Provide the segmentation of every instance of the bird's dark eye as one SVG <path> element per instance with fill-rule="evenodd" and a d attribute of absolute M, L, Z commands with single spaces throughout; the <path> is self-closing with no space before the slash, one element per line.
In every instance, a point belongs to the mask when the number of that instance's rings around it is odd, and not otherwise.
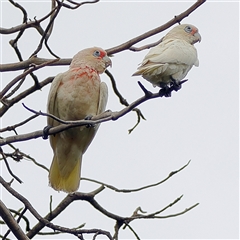
<path fill-rule="evenodd" d="M 101 52 L 97 50 L 95 51 L 94 51 L 93 55 L 97 57 L 99 57 L 101 53 L 99 53 Z"/>
<path fill-rule="evenodd" d="M 190 26 L 186 26 L 184 30 L 188 33 L 189 33 L 193 30 L 192 29 Z"/>

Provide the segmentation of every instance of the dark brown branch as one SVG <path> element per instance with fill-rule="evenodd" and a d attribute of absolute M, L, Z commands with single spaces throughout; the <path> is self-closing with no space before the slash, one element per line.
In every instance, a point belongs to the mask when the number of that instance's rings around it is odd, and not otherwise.
<path fill-rule="evenodd" d="M 167 209 L 171 207 L 181 200 L 183 196 L 182 194 L 180 197 L 176 199 L 171 203 L 167 205 L 167 206 L 160 210 L 153 213 L 148 214 L 144 215 L 145 214 L 139 214 L 138 211 L 134 211 L 134 212 L 131 218 L 128 218 L 128 223 L 136 219 L 160 219 L 174 217 L 181 215 L 189 211 L 199 205 L 199 203 L 197 203 L 186 209 L 180 212 L 173 214 L 162 216 L 157 215 L 163 212 Z"/>
<path fill-rule="evenodd" d="M 51 82 L 55 78 L 53 77 L 49 77 L 38 84 L 40 85 L 37 88 L 36 85 L 33 86 L 20 93 L 20 94 L 10 100 L 7 101 L 7 103 L 0 108 L 0 117 L 4 115 L 8 110 L 9 108 L 27 96 L 36 91 L 41 89 L 43 87 Z M 3 100 L 5 101 L 7 100 Z"/>
<path fill-rule="evenodd" d="M 13 212 L 15 216 L 13 217 L 18 216 L 19 216 L 17 220 L 17 223 L 19 223 L 19 220 L 22 219 L 25 221 L 26 227 L 25 226 L 26 231 L 29 231 L 30 229 L 30 223 L 29 219 L 25 216 L 24 217 L 24 213 L 25 213 L 27 209 L 25 207 L 23 211 L 21 210 L 24 208 L 22 208 L 17 211 L 13 209 L 9 209 L 12 214 Z"/>
<path fill-rule="evenodd" d="M 52 61 L 53 59 L 38 58 L 37 56 L 33 56 L 27 60 L 21 62 L 5 64 L 0 64 L 0 72 L 11 71 L 15 71 L 25 69 L 29 67 L 29 66 L 33 64 L 35 65 L 39 65 L 48 62 Z M 68 58 L 69 59 L 60 59 L 56 62 L 54 62 L 48 65 L 49 66 L 55 66 L 70 65 L 72 59 Z"/>
<path fill-rule="evenodd" d="M 34 65 L 29 69 L 15 78 L 8 84 L 7 85 L 0 93 L 0 101 L 9 89 L 19 81 L 24 78 L 29 74 L 39 69 L 49 65 L 52 63 L 56 62 L 60 59 L 55 59 L 53 60 L 52 60 L 48 62 L 43 63 L 39 65 L 38 66 Z"/>
<path fill-rule="evenodd" d="M 176 16 L 172 19 L 166 23 L 162 25 L 161 26 L 149 31 L 134 38 L 124 43 L 112 48 L 106 50 L 109 55 L 117 53 L 122 51 L 127 50 L 135 44 L 143 40 L 159 33 L 167 29 L 173 25 L 180 22 L 195 10 L 203 4 L 207 0 L 199 0 L 195 3 L 188 9 L 182 13 Z"/>
<path fill-rule="evenodd" d="M 36 28 L 38 24 L 36 21 L 29 21 L 29 22 L 25 24 L 21 24 L 17 26 L 9 28 L 9 29 L 4 28 L 0 28 L 0 34 L 10 34 L 18 32 L 22 30 L 23 29 L 31 28 L 34 27 Z"/>
<path fill-rule="evenodd" d="M 5 155 L 1 147 L 0 148 L 0 154 L 1 154 L 6 166 L 8 171 L 10 175 L 20 183 L 22 183 L 21 179 L 16 176 L 12 171 L 10 168 L 9 164 L 8 163 Z"/>
<path fill-rule="evenodd" d="M 44 21 L 49 18 L 50 15 L 57 9 L 55 8 L 45 16 L 42 18 L 41 19 L 27 22 L 14 27 L 8 28 L 10 29 L 2 28 L 0 26 L 0 34 L 10 34 L 15 33 L 20 31 L 25 30 L 29 28 L 36 28 L 38 32 L 39 32 L 41 36 L 42 34 L 43 36 L 44 32 L 40 25 L 40 23 Z"/>
<path fill-rule="evenodd" d="M 104 183 L 100 181 L 95 180 L 87 178 L 83 178 L 82 176 L 81 180 L 83 180 L 93 182 L 104 186 L 114 191 L 124 193 L 129 193 L 141 191 L 145 189 L 154 187 L 159 185 L 163 183 L 169 179 L 170 178 L 177 173 L 181 171 L 189 165 L 191 160 L 189 160 L 187 164 L 184 165 L 184 166 L 177 170 L 171 172 L 167 177 L 160 181 L 156 183 L 141 187 L 134 189 L 120 189 L 113 186 L 109 184 Z"/>
<path fill-rule="evenodd" d="M 27 210 L 27 208 L 23 208 L 25 209 L 23 211 L 19 213 L 20 212 L 15 211 L 16 213 L 14 214 L 19 215 L 18 219 L 17 220 L 18 225 L 21 219 L 22 219 L 24 214 Z M 9 234 L 10 234 L 11 230 L 10 228 L 5 234 L 3 237 L 3 240 L 6 239 Z M 16 214 L 17 213 L 19 214 Z"/>
<path fill-rule="evenodd" d="M 24 158 L 28 159 L 33 162 L 33 163 L 39 167 L 40 167 L 47 171 L 48 173 L 49 171 L 49 170 L 45 165 L 38 163 L 35 159 L 28 155 L 20 151 L 19 152 Z"/>
<path fill-rule="evenodd" d="M 90 4 L 99 2 L 100 0 L 87 1 L 79 3 L 76 2 L 71 0 L 67 0 L 68 2 L 76 6 L 72 6 L 62 2 L 60 3 L 65 7 L 71 9 L 76 9 L 85 4 Z M 58 1 L 60 0 L 56 0 Z"/>
<path fill-rule="evenodd" d="M 57 6 L 55 11 L 50 15 L 50 20 L 43 34 L 39 44 L 36 50 L 32 53 L 31 57 L 37 55 L 37 54 L 42 48 L 43 42 L 47 43 L 46 44 L 47 49 L 49 50 L 50 54 L 59 59 L 59 57 L 55 54 L 52 52 L 52 50 L 48 47 L 47 42 L 48 38 L 49 38 L 54 21 L 58 15 L 62 6 L 61 4 L 57 4 L 59 5 Z M 58 0 L 57 2 L 59 3 Z"/>
<path fill-rule="evenodd" d="M 23 103 L 22 104 L 24 107 L 25 108 L 29 111 L 35 114 L 37 115 L 35 116 L 44 116 L 49 117 L 59 122 L 60 123 L 65 124 L 69 124 L 69 123 L 73 124 L 76 122 L 74 121 L 65 121 L 59 118 L 58 118 L 55 116 L 51 114 L 42 112 L 40 110 L 39 112 L 32 109 L 28 107 Z"/>
<path fill-rule="evenodd" d="M 162 39 L 161 37 L 161 39 L 153 43 L 148 44 L 141 47 L 133 47 L 133 46 L 128 49 L 132 51 L 135 52 L 136 52 L 148 49 L 153 47 L 157 45 L 162 42 L 163 37 Z"/>
<path fill-rule="evenodd" d="M 17 92 L 24 82 L 26 78 L 27 77 L 23 77 L 18 83 L 15 83 L 18 85 L 13 88 L 15 89 L 12 89 L 10 93 L 6 94 L 2 100 L 1 98 L 1 100 L 3 103 L 5 99 L 6 102 L 6 98 L 7 99 Z M 31 72 L 30 74 L 32 74 Z"/>
<path fill-rule="evenodd" d="M 120 111 L 112 112 L 108 111 L 99 115 L 95 116 L 90 120 L 69 121 L 65 121 L 65 123 L 70 123 L 68 124 L 62 124 L 56 127 L 50 128 L 49 133 L 49 135 L 58 133 L 67 129 L 79 126 L 99 124 L 99 123 L 106 122 L 112 120 L 114 121 L 130 112 L 139 105 L 148 100 L 156 98 L 163 97 L 161 90 L 157 93 L 151 94 L 151 96 L 147 95 L 145 95 L 132 103 L 127 107 L 126 107 Z M 45 136 L 43 130 L 39 130 L 31 133 L 8 137 L 2 140 L 0 138 L 0 146 L 5 145 L 9 143 L 28 140 Z M 46 113 L 38 112 L 38 115 L 42 115 L 47 116 L 47 114 Z M 170 92 L 174 91 L 174 87 L 170 87 L 168 92 Z"/>
<path fill-rule="evenodd" d="M 192 207 L 187 208 L 184 210 L 180 212 L 173 214 L 162 216 L 154 216 L 154 218 L 158 218 L 161 219 L 174 217 L 182 215 L 186 213 L 192 209 L 198 206 L 200 204 L 198 203 L 195 204 L 191 206 Z"/>
<path fill-rule="evenodd" d="M 68 194 L 54 210 L 50 211 L 50 213 L 45 216 L 44 219 L 51 221 L 64 211 L 75 199 L 74 194 Z M 27 234 L 28 238 L 32 238 L 37 234 L 45 227 L 44 223 L 40 222 L 39 221 Z M 78 195 L 79 199 L 84 200 L 91 198 L 92 198 L 97 194 L 101 192 L 104 188 L 105 187 L 101 187 L 92 192 L 87 194 L 82 193 L 78 193 Z"/>
<path fill-rule="evenodd" d="M 109 71 L 110 70 L 106 70 L 105 73 L 107 74 L 111 81 L 113 90 L 115 94 L 119 99 L 120 103 L 125 106 L 129 106 L 129 103 L 127 101 L 122 95 L 117 88 L 116 82 L 113 76 Z M 141 120 L 141 119 L 146 120 L 142 113 L 140 109 L 136 108 L 135 108 L 131 111 L 135 111 L 137 114 L 137 122 L 132 128 L 128 130 L 129 132 L 129 134 L 137 127 Z"/>
<path fill-rule="evenodd" d="M 49 38 L 52 32 L 54 24 L 53 25 L 54 21 L 53 23 L 54 19 L 54 10 L 57 10 L 56 2 L 55 0 L 51 0 L 52 2 L 51 6 L 52 10 L 52 14 L 50 16 L 50 22 L 49 22 L 50 24 L 52 20 L 52 25 L 51 23 L 47 33 L 46 34 L 46 40 Z"/>
<path fill-rule="evenodd" d="M 23 59 L 21 53 L 18 48 L 17 46 L 17 42 L 21 37 L 23 34 L 25 30 L 26 29 L 22 29 L 22 31 L 21 29 L 17 35 L 17 37 L 13 40 L 12 40 L 9 42 L 10 44 L 14 49 L 18 57 L 19 61 L 22 61 Z M 14 0 L 9 0 L 13 5 L 21 10 L 23 14 L 23 24 L 27 22 L 28 18 L 27 12 L 26 11 L 20 4 L 13 1 Z"/>
<path fill-rule="evenodd" d="M 32 115 L 32 116 L 21 122 L 14 125 L 10 126 L 0 129 L 0 132 L 11 131 L 15 131 L 18 127 L 23 125 L 37 117 L 39 116 L 35 115 Z"/>
<path fill-rule="evenodd" d="M 25 153 L 21 151 L 17 148 L 15 148 L 12 144 L 8 144 L 8 146 L 9 146 L 15 150 L 11 153 L 4 153 L 6 158 L 10 157 L 11 158 L 15 161 L 19 162 L 20 161 L 23 159 L 26 159 L 32 161 L 36 166 L 37 164 L 37 166 L 42 168 L 48 172 L 49 172 L 49 169 L 45 166 L 44 165 L 39 163 L 32 157 Z M 3 139 L 1 136 L 0 139 Z"/>
<path fill-rule="evenodd" d="M 147 32 L 136 37 L 118 46 L 111 48 L 107 49 L 107 51 L 109 55 L 123 51 L 129 49 L 133 51 L 138 51 L 139 49 L 132 46 L 135 44 L 143 40 L 159 33 L 165 30 L 175 24 L 180 22 L 181 20 L 185 18 L 205 2 L 207 0 L 199 0 L 195 3 L 188 9 L 163 25 Z M 31 63 L 39 64 L 39 60 L 41 62 L 49 61 L 49 59 L 45 59 L 37 58 L 35 59 L 31 59 L 18 63 L 4 64 L 0 64 L 0 72 L 7 71 L 14 71 L 24 69 L 28 67 Z M 51 64 L 51 66 L 62 65 L 69 65 L 71 61 L 71 59 L 62 59 L 57 62 L 58 63 Z M 25 26 L 20 25 L 19 27 L 15 27 L 13 32 L 17 32 Z M 28 27 L 34 27 L 35 23 L 37 22 L 32 22 L 25 25 Z M 148 45 L 142 47 L 143 49 L 148 48 Z M 153 43 L 152 47 L 153 46 L 158 43 L 158 42 L 157 43 Z M 0 33 L 3 33 L 4 31 L 1 32 L 1 27 L 0 29 Z M 39 22 L 43 20 L 41 20 L 36 21 Z M 48 14 L 48 18 L 50 14 Z"/>
<path fill-rule="evenodd" d="M 18 239 L 25 240 L 29 240 L 29 239 L 24 233 L 20 227 L 17 222 L 13 217 L 8 209 L 0 199 L 0 215 L 1 217 L 4 221 L 15 236 Z"/>
<path fill-rule="evenodd" d="M 106 69 L 105 72 L 106 74 L 109 78 L 111 82 L 113 90 L 115 94 L 119 99 L 120 103 L 125 106 L 129 106 L 129 103 L 127 101 L 122 95 L 119 91 L 117 87 L 116 82 L 113 76 L 109 71 L 109 70 Z"/>
<path fill-rule="evenodd" d="M 98 233 L 106 236 L 111 240 L 113 240 L 109 232 L 99 229 L 78 229 L 80 230 L 66 228 L 61 226 L 55 225 L 46 219 L 41 217 L 40 215 L 25 197 L 20 194 L 16 191 L 0 176 L 0 182 L 7 191 L 24 204 L 27 209 L 32 213 L 35 218 L 45 226 L 46 226 L 54 230 L 57 230 L 62 232 L 69 233 L 74 235 L 83 234 L 94 234 L 98 232 Z M 85 198 L 81 200 L 84 200 L 93 197 L 96 192 L 96 194 L 98 193 L 104 189 L 102 187 L 89 194 L 80 194 Z M 74 196 L 74 192 L 73 194 L 69 194 L 71 199 L 71 196 Z"/>

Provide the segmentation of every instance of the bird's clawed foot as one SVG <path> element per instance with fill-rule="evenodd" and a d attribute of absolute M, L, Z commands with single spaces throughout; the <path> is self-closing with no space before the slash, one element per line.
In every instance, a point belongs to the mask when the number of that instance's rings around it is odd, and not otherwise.
<path fill-rule="evenodd" d="M 51 126 L 47 125 L 49 126 L 44 127 L 43 132 L 43 136 L 41 137 L 45 140 L 48 139 L 49 134 L 49 130 L 53 127 Z"/>
<path fill-rule="evenodd" d="M 171 89 L 166 85 L 160 89 L 159 92 L 159 96 L 161 97 L 165 96 L 166 97 L 171 97 Z"/>
<path fill-rule="evenodd" d="M 88 115 L 83 119 L 86 120 L 91 120 L 93 116 L 94 115 Z M 87 123 L 86 128 L 94 127 L 96 125 L 92 124 L 88 124 Z"/>
<path fill-rule="evenodd" d="M 86 120 L 91 120 L 93 116 L 94 115 L 88 115 L 83 119 Z"/>
<path fill-rule="evenodd" d="M 171 76 L 171 80 L 172 80 L 170 83 L 170 88 L 171 86 L 172 90 L 177 91 L 181 89 L 181 82 L 176 80 Z"/>

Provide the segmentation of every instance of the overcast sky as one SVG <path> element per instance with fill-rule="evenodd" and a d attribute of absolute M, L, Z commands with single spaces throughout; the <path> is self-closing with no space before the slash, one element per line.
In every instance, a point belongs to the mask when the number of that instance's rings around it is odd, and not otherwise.
<path fill-rule="evenodd" d="M 128 131 L 136 122 L 136 116 L 134 112 L 114 122 L 103 123 L 90 147 L 83 157 L 82 176 L 105 182 L 120 188 L 135 188 L 157 182 L 165 178 L 170 172 L 183 166 L 191 159 L 189 166 L 160 186 L 132 194 L 116 193 L 106 189 L 96 198 L 106 209 L 122 216 L 130 216 L 138 206 L 149 213 L 160 210 L 183 194 L 182 200 L 161 215 L 166 215 L 180 212 L 196 203 L 201 204 L 184 215 L 173 218 L 154 220 L 136 220 L 130 224 L 142 239 L 236 239 L 239 235 L 239 157 L 238 153 L 239 141 L 238 131 L 239 95 L 239 1 L 208 1 L 181 22 L 197 26 L 202 37 L 202 42 L 195 45 L 198 51 L 200 66 L 192 68 L 187 77 L 189 80 L 178 93 L 174 92 L 171 98 L 153 99 L 139 106 L 146 119 L 129 136 Z M 184 11 L 194 3 L 190 1 L 101 1 L 97 4 L 85 5 L 74 11 L 63 9 L 54 25 L 54 30 L 49 40 L 50 48 L 61 58 L 69 58 L 85 47 L 99 46 L 105 49 L 118 45 L 136 36 L 163 24 Z M 10 161 L 12 171 L 25 182 L 21 185 L 15 181 L 11 186 L 27 198 L 42 216 L 49 212 L 49 195 L 53 195 L 53 208 L 65 197 L 66 193 L 59 193 L 48 187 L 48 172 L 37 167 L 31 162 L 23 160 L 19 163 Z M 113 66 L 110 70 L 116 79 L 120 91 L 130 103 L 143 95 L 136 81 L 140 81 L 152 92 L 159 91 L 141 77 L 130 77 L 149 50 L 136 53 L 128 51 L 117 54 L 112 58 Z M 75 202 L 52 223 L 72 228 L 86 222 L 86 228 L 101 228 L 113 232 L 114 222 L 95 211 L 87 202 Z M 32 115 L 21 106 L 21 102 L 34 109 L 45 111 L 50 85 L 15 105 L 1 120 L 2 127 L 17 123 Z M 48 142 L 40 138 L 15 145 L 39 162 L 49 167 L 52 159 L 52 151 Z M 8 2 L 1 0 L 1 26 L 6 28 L 20 24 L 22 17 L 21 13 Z M 24 59 L 28 58 L 38 45 L 39 37 L 34 29 L 28 29 L 19 44 Z M 50 10 L 50 1 L 21 1 L 22 5 L 26 8 L 31 19 L 40 18 Z M 4 35 L 1 40 L 1 63 L 17 62 L 17 57 L 8 43 L 14 36 Z M 46 118 L 40 117 L 19 129 L 19 134 L 42 129 L 46 126 Z M 123 108 L 113 93 L 109 79 L 103 74 L 101 79 L 106 82 L 109 88 L 109 99 L 107 108 L 115 111 Z M 40 80 L 67 70 L 68 66 L 61 67 L 47 67 L 37 72 Z M 1 198 L 9 208 L 19 209 L 23 205 L 14 199 L 9 193 L 2 189 Z M 1 74 L 1 83 L 3 87 L 22 71 Z M 79 191 L 89 192 L 99 186 L 82 181 Z M 156 41 L 166 34 L 168 30 L 137 44 L 139 46 Z M 120 239 L 134 239 L 133 234 L 127 229 L 120 232 Z M 1 174 L 8 182 L 12 179 L 1 162 Z M 38 54 L 39 57 L 51 57 L 45 49 Z M 55 239 L 69 239 L 69 235 L 58 235 Z M 29 77 L 23 87 L 31 86 L 32 81 Z M 4 151 L 10 150 L 5 146 Z M 39 236 L 34 239 L 44 238 Z"/>

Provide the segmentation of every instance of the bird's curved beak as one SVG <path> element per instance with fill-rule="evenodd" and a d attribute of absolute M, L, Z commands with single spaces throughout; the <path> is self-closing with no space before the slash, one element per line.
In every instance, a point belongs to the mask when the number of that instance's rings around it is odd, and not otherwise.
<path fill-rule="evenodd" d="M 199 42 L 200 44 L 201 40 L 201 35 L 197 32 L 196 31 L 193 35 L 196 39 L 195 43 L 196 42 Z"/>
<path fill-rule="evenodd" d="M 112 62 L 110 58 L 106 55 L 106 56 L 103 57 L 103 59 L 105 63 L 105 67 L 107 68 L 108 66 L 112 67 Z"/>

